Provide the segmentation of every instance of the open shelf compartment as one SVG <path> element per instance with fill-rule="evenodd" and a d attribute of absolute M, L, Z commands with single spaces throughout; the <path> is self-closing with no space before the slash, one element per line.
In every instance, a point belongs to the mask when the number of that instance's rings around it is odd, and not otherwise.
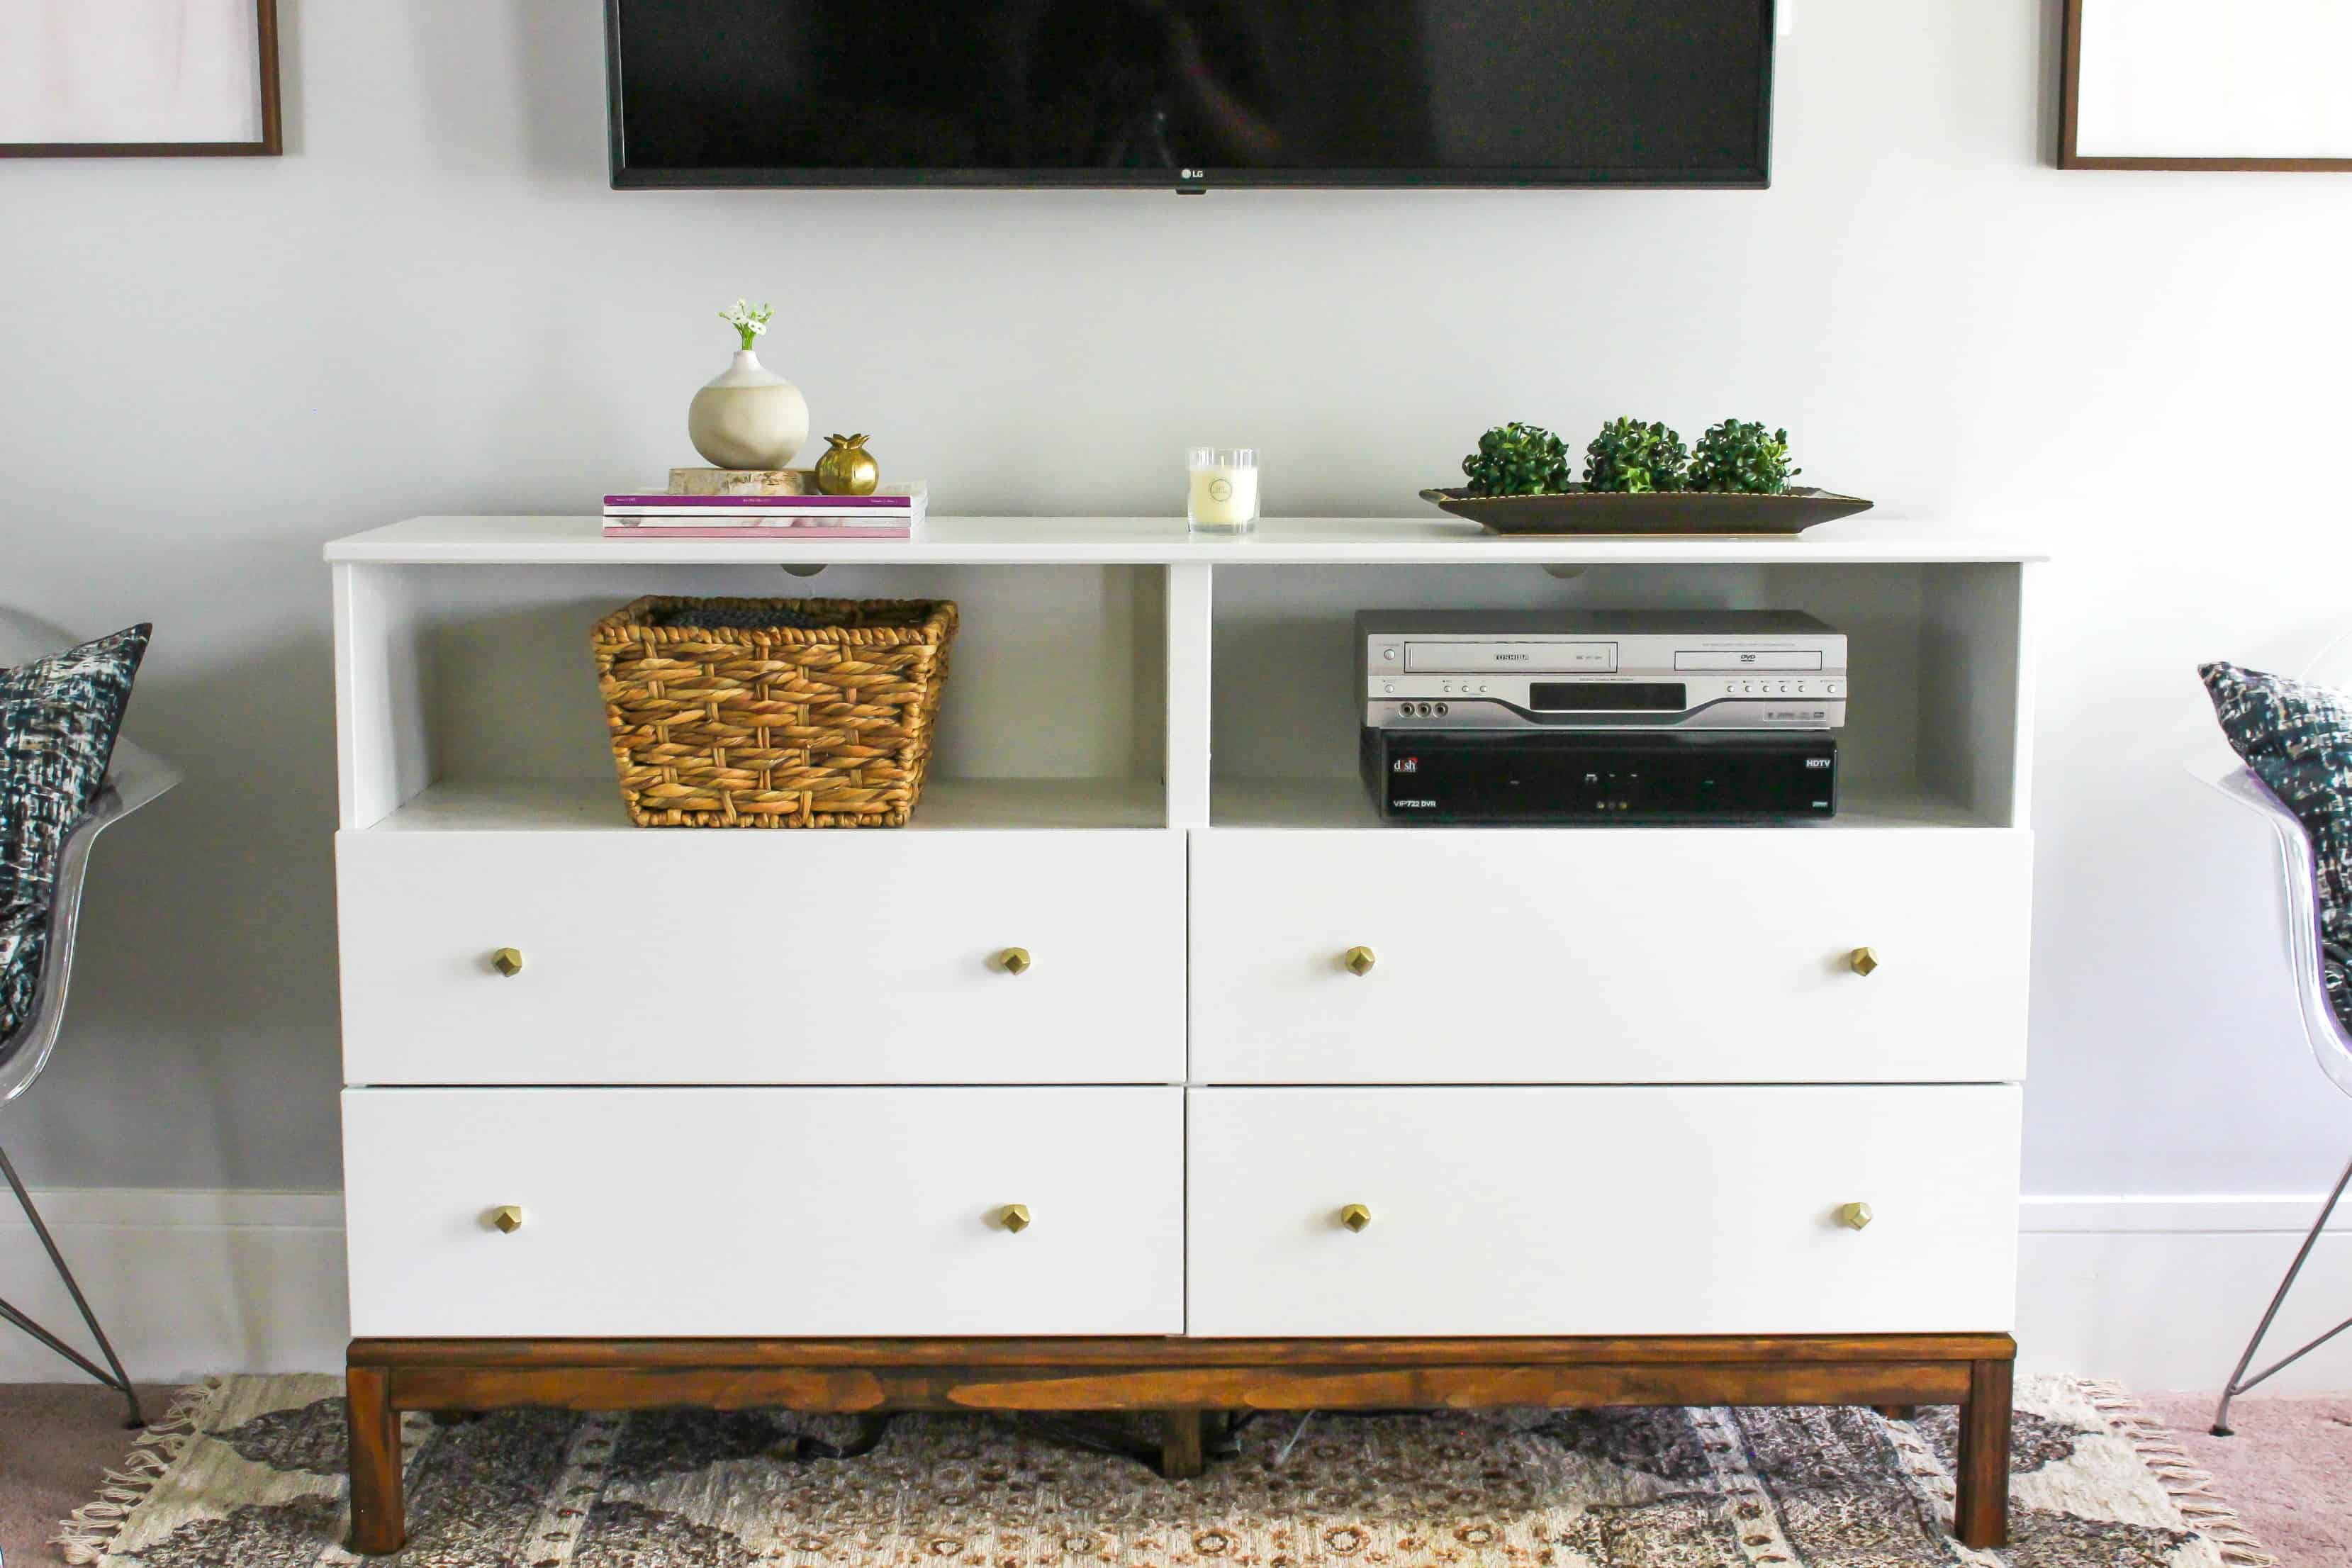
<path fill-rule="evenodd" d="M 1840 742 L 1841 810 L 1832 820 L 1780 825 L 1727 825 L 1713 831 L 1831 831 L 1885 828 L 2009 828 L 2027 826 L 2022 778 L 2026 731 L 2019 684 L 2024 637 L 2023 566 L 2012 562 L 1769 564 L 1760 563 L 1600 564 L 1562 578 L 1530 565 L 1276 565 L 1219 568 L 1215 581 L 1210 709 L 1213 760 L 1209 826 L 1219 828 L 1382 828 L 1356 766 L 1363 694 L 1357 690 L 1353 618 L 1359 609 L 1765 609 L 1806 611 L 1849 636 L 1853 696 Z"/>
<path fill-rule="evenodd" d="M 639 595 L 954 599 L 963 609 L 929 771 L 910 829 L 1166 828 L 1163 758 L 1164 624 L 1160 570 L 1127 565 L 832 565 L 815 578 L 787 576 L 773 566 L 362 564 L 338 567 L 343 826 L 347 830 L 436 831 L 630 828 L 612 763 L 588 634 L 596 619 Z"/>

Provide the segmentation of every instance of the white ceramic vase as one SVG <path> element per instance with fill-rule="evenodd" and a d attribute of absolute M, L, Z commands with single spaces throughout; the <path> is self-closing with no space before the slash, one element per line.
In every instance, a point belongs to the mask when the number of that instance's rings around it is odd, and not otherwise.
<path fill-rule="evenodd" d="M 801 392 L 791 383 L 767 370 L 751 350 L 738 350 L 729 368 L 696 392 L 688 410 L 688 431 L 694 447 L 709 463 L 726 469 L 780 469 L 788 468 L 808 438 L 809 411 Z"/>

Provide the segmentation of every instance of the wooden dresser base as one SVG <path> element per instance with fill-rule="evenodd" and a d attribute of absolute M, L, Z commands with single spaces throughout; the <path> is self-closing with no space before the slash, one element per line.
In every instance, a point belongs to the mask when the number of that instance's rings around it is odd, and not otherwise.
<path fill-rule="evenodd" d="M 1203 1340 L 1171 1338 L 996 1340 L 354 1340 L 348 1354 L 353 1551 L 374 1555 L 399 1551 L 405 1537 L 398 1412 L 546 1407 L 582 1410 L 783 1407 L 810 1412 L 1159 1410 L 1167 1419 L 1163 1468 L 1173 1477 L 1201 1472 L 1202 1414 L 1210 1410 L 1755 1405 L 1959 1405 L 1956 1533 L 1965 1545 L 1984 1550 L 2006 1545 L 2013 1341 L 2006 1334 L 1946 1335 L 1423 1340 Z"/>

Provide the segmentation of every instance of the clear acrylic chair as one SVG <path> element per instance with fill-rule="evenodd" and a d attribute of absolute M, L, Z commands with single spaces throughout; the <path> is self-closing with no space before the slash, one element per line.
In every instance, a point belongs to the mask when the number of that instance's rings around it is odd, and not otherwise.
<path fill-rule="evenodd" d="M 2279 853 L 2289 954 L 2304 1027 L 2320 1068 L 2341 1092 L 2352 1097 L 2352 1039 L 2327 994 L 2312 846 L 2299 819 L 2248 769 L 2240 765 L 2218 775 L 2193 769 L 2200 780 L 2233 802 L 2260 815 L 2272 827 Z M 2248 1372 L 2282 1307 L 2352 1180 L 2352 1163 L 2347 1163 L 2271 1300 L 2223 1390 L 2210 1430 L 2215 1436 L 2232 1436 L 2227 1418 L 2232 1400 L 2352 1328 L 2351 1317 L 2250 1377 Z M 2341 689 L 2352 683 L 2352 668 L 2342 653 L 2352 637 L 2349 632 L 2330 644 L 2297 679 Z M 2338 958 L 2352 964 L 2352 952 Z"/>
<path fill-rule="evenodd" d="M 176 771 L 131 742 L 119 739 L 112 753 L 106 784 L 61 847 L 32 1017 L 17 1032 L 11 1053 L 0 1065 L 0 1113 L 32 1086 L 55 1050 L 65 1011 L 85 878 L 95 842 L 102 831 L 166 792 L 181 780 Z M 15 1167 L 0 1147 L 0 1169 L 97 1344 L 106 1364 L 102 1367 L 4 1299 L 0 1299 L 0 1319 L 13 1324 L 127 1399 L 130 1426 L 145 1425 L 137 1393 Z M 79 640 L 0 611 L 0 668 L 11 667 L 71 647 Z"/>

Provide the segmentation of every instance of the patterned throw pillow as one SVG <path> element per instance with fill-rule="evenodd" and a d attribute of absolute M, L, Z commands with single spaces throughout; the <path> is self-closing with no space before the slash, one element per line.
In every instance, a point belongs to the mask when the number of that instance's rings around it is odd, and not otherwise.
<path fill-rule="evenodd" d="M 58 848 L 102 787 L 114 742 L 152 628 L 142 624 L 46 658 L 0 671 L 0 1063 L 5 1063 L 32 1013 L 52 898 Z"/>
<path fill-rule="evenodd" d="M 2326 994 L 2339 1020 L 2352 1029 L 2352 694 L 2216 661 L 2199 668 L 2225 735 L 2249 768 L 2301 822 L 2313 847 Z"/>

